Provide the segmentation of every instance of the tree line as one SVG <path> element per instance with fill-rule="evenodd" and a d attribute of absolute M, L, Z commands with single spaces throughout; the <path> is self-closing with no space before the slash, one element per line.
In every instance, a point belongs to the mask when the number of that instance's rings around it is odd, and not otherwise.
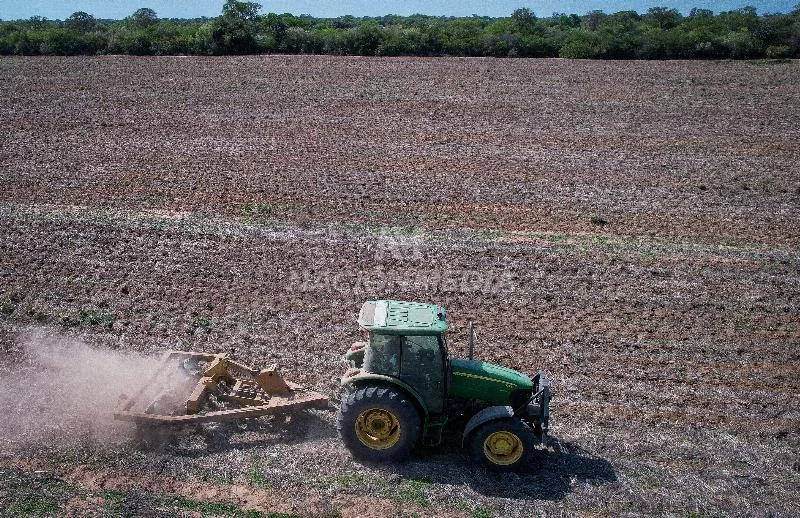
<path fill-rule="evenodd" d="M 528 8 L 517 9 L 508 17 L 441 17 L 422 15 L 402 16 L 317 18 L 307 15 L 260 13 L 262 5 L 256 3 L 227 0 L 219 17 L 191 19 L 159 19 L 154 9 L 141 8 L 122 20 L 100 20 L 85 12 L 76 12 L 65 20 L 50 20 L 37 16 L 26 20 L 0 21 L 0 55 L 84 55 L 107 54 L 152 55 L 212 55 L 286 53 L 380 56 L 438 56 L 551 57 L 608 59 L 701 59 L 800 58 L 800 3 L 789 13 L 759 15 L 753 6 L 715 14 L 707 9 L 693 9 L 686 17 L 673 8 L 653 7 L 644 14 L 628 11 L 607 14 L 599 10 L 581 15 L 556 13 L 548 17 L 538 17 Z"/>

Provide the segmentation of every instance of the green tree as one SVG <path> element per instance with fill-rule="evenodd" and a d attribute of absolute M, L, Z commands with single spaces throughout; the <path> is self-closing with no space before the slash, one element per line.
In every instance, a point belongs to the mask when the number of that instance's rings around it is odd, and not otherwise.
<path fill-rule="evenodd" d="M 94 16 L 82 11 L 74 12 L 69 18 L 66 19 L 64 24 L 66 28 L 81 32 L 91 32 L 98 29 L 98 24 Z"/>
<path fill-rule="evenodd" d="M 602 39 L 607 42 L 603 57 L 615 59 L 628 59 L 639 57 L 638 52 L 642 42 L 642 34 L 646 27 L 641 21 L 641 17 L 634 11 L 624 11 L 607 16 L 601 29 Z"/>
<path fill-rule="evenodd" d="M 590 31 L 597 31 L 605 19 L 607 15 L 601 10 L 593 10 L 586 15 L 582 23 L 585 28 Z"/>
<path fill-rule="evenodd" d="M 214 20 L 212 24 L 212 30 L 213 52 L 221 54 L 244 54 L 258 52 L 258 46 L 256 37 L 257 31 L 256 16 L 262 5 L 252 2 L 242 2 L 235 0 L 227 0 L 222 9 L 222 15 Z"/>
<path fill-rule="evenodd" d="M 2 43 L 0 46 L 4 54 L 29 55 L 38 53 L 38 44 L 30 38 L 28 31 L 20 27 L 12 26 L 12 29 L 7 32 L 2 39 Z"/>
<path fill-rule="evenodd" d="M 689 16 L 692 18 L 698 17 L 705 18 L 713 18 L 713 11 L 707 9 L 697 8 L 691 8 Z"/>
<path fill-rule="evenodd" d="M 758 15 L 754 7 L 746 7 L 715 15 L 709 9 L 693 9 L 685 18 L 673 9 L 656 6 L 643 15 L 628 10 L 607 15 L 600 11 L 593 11 L 581 16 L 555 13 L 549 18 L 537 18 L 529 8 L 519 8 L 508 17 L 494 18 L 474 16 L 461 18 L 420 15 L 405 16 L 393 15 L 371 18 L 344 16 L 334 19 L 319 19 L 306 15 L 278 14 L 258 15 L 261 5 L 251 2 L 226 0 L 218 17 L 211 20 L 159 20 L 153 9 L 141 8 L 122 21 L 100 22 L 86 12 L 78 11 L 63 21 L 51 21 L 38 17 L 11 22 L 0 22 L 0 54 L 84 54 L 105 53 L 156 54 L 232 54 L 274 52 L 382 55 L 434 55 L 543 57 L 556 55 L 587 58 L 646 59 L 695 58 L 703 59 L 769 57 L 800 57 L 800 3 L 788 14 Z"/>
<path fill-rule="evenodd" d="M 518 34 L 503 33 L 499 35 L 485 34 L 484 36 L 483 49 L 482 54 L 487 56 L 500 57 L 517 56 L 517 41 L 519 37 Z"/>
<path fill-rule="evenodd" d="M 682 33 L 673 29 L 667 30 L 657 27 L 649 27 L 641 36 L 639 47 L 635 54 L 635 57 L 645 59 L 670 59 L 692 57 L 692 46 L 683 37 Z"/>
<path fill-rule="evenodd" d="M 280 16 L 274 13 L 269 13 L 266 17 L 262 17 L 259 21 L 259 33 L 269 42 L 268 46 L 272 46 L 273 49 L 277 49 L 281 47 L 288 28 L 287 24 L 283 20 Z"/>
<path fill-rule="evenodd" d="M 770 46 L 765 49 L 765 57 L 776 59 L 777 58 L 787 58 L 791 56 L 791 48 L 787 45 L 773 45 L 775 46 Z"/>
<path fill-rule="evenodd" d="M 35 34 L 35 38 L 38 43 L 38 53 L 46 55 L 78 55 L 95 54 L 103 51 L 107 45 L 107 41 L 104 35 L 97 33 L 82 33 L 72 29 L 54 27 L 56 28 L 48 28 Z"/>
<path fill-rule="evenodd" d="M 733 11 L 721 13 L 718 18 L 719 22 L 727 27 L 731 31 L 737 31 L 742 29 L 746 29 L 752 32 L 758 26 L 759 21 L 755 7 L 748 6 Z"/>
<path fill-rule="evenodd" d="M 558 56 L 558 46 L 551 40 L 545 37 L 534 34 L 522 36 L 515 41 L 515 50 L 514 54 L 520 57 L 554 57 Z"/>
<path fill-rule="evenodd" d="M 27 20 L 26 24 L 28 28 L 36 30 L 42 30 L 47 28 L 53 24 L 47 20 L 48 19 L 41 16 L 32 16 Z"/>
<path fill-rule="evenodd" d="M 436 40 L 440 49 L 444 54 L 459 56 L 482 56 L 484 39 L 482 34 L 483 30 L 481 22 L 473 19 L 461 18 L 440 23 L 434 28 Z"/>
<path fill-rule="evenodd" d="M 227 0 L 222 9 L 222 16 L 231 19 L 238 19 L 250 21 L 254 20 L 258 13 L 262 7 L 262 5 L 254 2 L 245 2 L 234 0 Z"/>
<path fill-rule="evenodd" d="M 342 55 L 346 53 L 347 42 L 346 37 L 344 32 L 331 27 L 330 27 L 319 30 L 318 34 L 322 47 L 322 52 L 335 55 Z"/>
<path fill-rule="evenodd" d="M 519 8 L 512 12 L 511 18 L 514 22 L 517 31 L 521 33 L 528 33 L 532 31 L 536 20 L 535 14 L 529 8 Z"/>
<path fill-rule="evenodd" d="M 426 55 L 431 52 L 427 34 L 422 30 L 415 27 L 409 28 L 405 28 L 401 25 L 394 25 L 384 31 L 384 37 L 377 50 L 377 54 L 387 56 L 418 55 Z"/>
<path fill-rule="evenodd" d="M 581 19 L 578 15 L 574 14 L 567 15 L 564 13 L 553 13 L 551 20 L 556 21 L 558 25 L 565 27 L 573 28 L 577 28 L 581 26 Z"/>
<path fill-rule="evenodd" d="M 215 53 L 216 47 L 213 36 L 214 28 L 214 22 L 205 22 L 198 27 L 191 42 L 191 51 L 193 54 L 204 55 L 210 55 Z"/>
<path fill-rule="evenodd" d="M 751 58 L 759 57 L 763 55 L 763 49 L 760 42 L 746 29 L 742 29 L 737 31 L 733 31 L 729 33 L 723 38 L 722 43 L 728 50 L 729 56 L 734 59 Z"/>
<path fill-rule="evenodd" d="M 158 19 L 156 12 L 150 8 L 140 8 L 135 11 L 131 17 L 132 24 L 138 28 L 147 28 L 157 23 Z"/>
<path fill-rule="evenodd" d="M 585 31 L 586 30 L 576 29 L 571 32 L 565 44 L 559 51 L 559 56 L 564 58 L 579 59 L 591 59 L 601 57 L 605 51 L 602 38 L 598 33 Z"/>
<path fill-rule="evenodd" d="M 282 44 L 282 51 L 290 53 L 302 53 L 307 49 L 309 42 L 309 35 L 306 30 L 300 27 L 289 27 L 286 31 Z"/>
<path fill-rule="evenodd" d="M 368 56 L 377 54 L 377 50 L 383 41 L 384 37 L 382 28 L 375 21 L 370 21 L 361 24 L 356 28 L 350 30 L 353 32 L 351 42 L 352 47 L 351 52 L 352 54 Z"/>
<path fill-rule="evenodd" d="M 682 17 L 680 13 L 675 9 L 671 9 L 664 7 L 651 7 L 642 18 L 645 23 L 649 25 L 660 29 L 667 30 L 677 26 L 681 23 Z"/>

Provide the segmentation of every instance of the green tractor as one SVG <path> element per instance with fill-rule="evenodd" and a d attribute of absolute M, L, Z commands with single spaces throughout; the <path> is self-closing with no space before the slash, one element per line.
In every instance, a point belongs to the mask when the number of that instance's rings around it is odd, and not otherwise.
<path fill-rule="evenodd" d="M 340 381 L 346 391 L 337 414 L 337 430 L 342 440 L 356 458 L 373 461 L 399 461 L 407 458 L 416 445 L 436 446 L 441 444 L 445 424 L 463 424 L 462 444 L 470 447 L 473 460 L 490 469 L 504 471 L 514 470 L 525 465 L 536 443 L 544 441 L 548 430 L 550 391 L 548 378 L 541 371 L 531 377 L 511 369 L 473 359 L 475 335 L 471 322 L 469 326 L 469 359 L 449 358 L 445 336 L 448 330 L 444 309 L 438 305 L 388 300 L 364 302 L 357 322 L 369 341 L 354 343 L 344 356 L 351 366 Z"/>

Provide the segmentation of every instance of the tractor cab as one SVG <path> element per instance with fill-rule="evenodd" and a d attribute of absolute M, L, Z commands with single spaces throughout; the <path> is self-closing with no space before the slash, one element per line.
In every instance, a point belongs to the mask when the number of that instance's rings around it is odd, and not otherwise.
<path fill-rule="evenodd" d="M 405 389 L 416 395 L 430 414 L 438 414 L 443 411 L 447 392 L 448 357 L 444 335 L 448 330 L 444 308 L 431 304 L 380 300 L 367 302 L 362 306 L 358 321 L 360 327 L 367 332 L 368 341 L 359 343 L 346 354 L 348 360 L 360 359 L 361 372 L 390 377 L 403 384 Z"/>
<path fill-rule="evenodd" d="M 542 372 L 531 378 L 515 370 L 473 359 L 474 334 L 470 324 L 470 359 L 449 359 L 445 337 L 448 329 L 444 307 L 433 304 L 387 300 L 364 302 L 359 315 L 358 323 L 367 340 L 354 343 L 344 356 L 350 365 L 341 383 L 348 392 L 340 408 L 338 424 L 340 435 L 355 455 L 375 460 L 400 458 L 408 453 L 420 436 L 428 446 L 441 443 L 443 426 L 456 415 L 470 419 L 462 433 L 465 442 L 478 432 L 488 430 L 487 424 L 505 426 L 494 442 L 497 451 L 510 447 L 509 452 L 496 454 L 499 464 L 487 452 L 482 458 L 489 458 L 489 466 L 515 467 L 523 460 L 522 452 L 528 453 L 535 434 L 542 441 L 547 432 L 549 393 L 549 383 Z M 511 436 L 519 438 L 516 444 L 507 439 Z M 357 416 L 354 411 L 366 407 Z"/>

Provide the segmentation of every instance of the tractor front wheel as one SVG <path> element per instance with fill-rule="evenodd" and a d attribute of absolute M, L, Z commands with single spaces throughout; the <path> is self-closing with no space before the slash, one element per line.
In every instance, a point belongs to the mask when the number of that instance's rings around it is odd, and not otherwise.
<path fill-rule="evenodd" d="M 472 434 L 471 445 L 472 460 L 490 470 L 499 471 L 514 471 L 519 469 L 527 463 L 534 444 L 534 436 L 530 428 L 517 418 L 493 420 L 481 426 Z"/>
<path fill-rule="evenodd" d="M 342 401 L 337 416 L 336 426 L 341 439 L 354 456 L 360 459 L 372 461 L 400 461 L 406 459 L 416 444 L 420 433 L 420 416 L 412 401 L 402 392 L 393 388 L 376 386 L 358 388 L 346 394 Z"/>

